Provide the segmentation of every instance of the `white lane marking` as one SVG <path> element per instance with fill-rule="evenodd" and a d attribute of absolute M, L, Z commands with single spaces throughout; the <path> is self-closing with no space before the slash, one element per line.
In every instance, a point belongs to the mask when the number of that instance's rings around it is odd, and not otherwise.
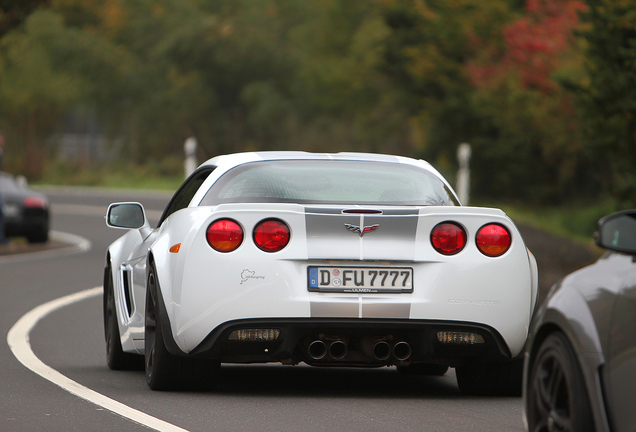
<path fill-rule="evenodd" d="M 189 432 L 186 430 L 137 410 L 88 388 L 70 379 L 56 370 L 43 363 L 32 351 L 30 343 L 30 332 L 43 317 L 57 310 L 83 300 L 100 295 L 103 291 L 103 287 L 97 287 L 59 298 L 39 306 L 29 312 L 19 319 L 9 332 L 7 338 L 8 343 L 14 355 L 23 365 L 37 374 L 74 395 L 120 415 L 142 425 L 161 432 Z"/>
<path fill-rule="evenodd" d="M 48 232 L 51 240 L 72 244 L 78 252 L 85 252 L 91 249 L 92 243 L 87 239 L 83 237 L 76 235 L 68 233 L 57 231 L 52 230 Z"/>
<path fill-rule="evenodd" d="M 0 264 L 10 262 L 21 261 L 25 261 L 55 257 L 72 254 L 85 252 L 91 249 L 92 243 L 86 238 L 72 234 L 51 230 L 49 233 L 49 239 L 53 241 L 58 241 L 62 243 L 68 243 L 71 245 L 67 247 L 62 247 L 33 252 L 18 253 L 14 255 L 10 255 L 0 256 Z"/>

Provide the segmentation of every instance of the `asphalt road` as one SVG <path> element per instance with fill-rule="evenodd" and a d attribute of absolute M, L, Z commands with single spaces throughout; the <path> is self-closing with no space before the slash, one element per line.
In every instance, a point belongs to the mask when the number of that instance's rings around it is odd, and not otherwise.
<path fill-rule="evenodd" d="M 521 398 L 475 398 L 459 394 L 453 370 L 442 377 L 419 377 L 401 376 L 393 368 L 371 369 L 322 369 L 305 366 L 259 365 L 224 365 L 220 384 L 215 390 L 204 392 L 154 392 L 148 389 L 142 372 L 113 372 L 106 367 L 100 294 L 90 291 L 79 301 L 53 309 L 48 315 L 31 320 L 33 329 L 20 333 L 18 325 L 38 313 L 37 307 L 67 296 L 101 286 L 106 246 L 124 232 L 105 227 L 103 215 L 109 203 L 115 201 L 140 201 L 155 221 L 170 197 L 163 194 L 74 190 L 47 190 L 53 209 L 52 230 L 74 235 L 90 241 L 51 251 L 0 257 L 0 329 L 4 338 L 0 345 L 0 431 L 145 431 L 149 430 L 226 431 L 391 431 L 523 431 Z M 13 327 L 14 346 L 30 347 L 42 364 L 39 374 L 25 367 L 12 352 L 6 337 Z M 81 395 L 76 396 L 49 380 L 65 382 Z M 106 402 L 98 404 L 87 401 L 82 396 Z M 114 403 L 119 413 L 111 411 Z M 69 239 L 60 234 L 56 238 Z"/>

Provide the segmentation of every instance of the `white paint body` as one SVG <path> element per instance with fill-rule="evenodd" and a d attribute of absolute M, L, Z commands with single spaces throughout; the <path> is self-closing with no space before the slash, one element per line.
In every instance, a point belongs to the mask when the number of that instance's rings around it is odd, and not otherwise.
<path fill-rule="evenodd" d="M 515 225 L 502 211 L 495 209 L 452 206 L 389 207 L 373 206 L 377 211 L 403 211 L 411 214 L 393 216 L 375 215 L 380 225 L 376 231 L 361 236 L 347 231 L 343 224 L 361 219 L 361 215 L 325 214 L 318 209 L 339 209 L 343 206 L 257 203 L 237 203 L 202 207 L 198 206 L 209 187 L 229 169 L 243 162 L 260 160 L 261 154 L 240 154 L 212 159 L 205 164 L 217 166 L 187 207 L 172 214 L 144 239 L 140 230 L 131 230 L 109 247 L 122 346 L 126 352 L 144 353 L 144 311 L 147 256 L 152 253 L 174 340 L 184 353 L 192 352 L 216 326 L 232 320 L 252 318 L 389 318 L 450 321 L 485 325 L 493 328 L 502 336 L 513 358 L 523 350 L 537 297 L 537 266 Z M 308 292 L 308 265 L 335 265 L 342 266 L 413 267 L 413 293 L 369 294 Z M 254 225 L 271 216 L 285 221 L 291 229 L 291 241 L 281 252 L 267 253 L 257 248 L 251 237 Z M 237 251 L 220 253 L 210 247 L 205 238 L 206 227 L 219 218 L 232 218 L 243 227 L 245 238 Z M 456 221 L 467 231 L 467 244 L 461 252 L 446 257 L 433 249 L 430 238 L 433 227 L 443 221 Z M 506 227 L 512 235 L 512 247 L 502 256 L 490 259 L 476 248 L 475 236 L 479 228 L 489 223 L 497 223 Z M 411 235 L 401 237 L 386 235 L 392 225 L 396 231 L 403 224 L 416 227 Z M 425 162 L 402 158 L 394 158 L 402 163 L 415 165 L 441 176 Z M 125 277 L 132 288 L 132 303 L 129 311 L 124 297 Z M 316 234 L 315 221 L 334 227 L 332 231 Z M 178 254 L 170 252 L 170 247 L 181 244 Z M 311 155 L 294 153 L 295 157 L 315 157 Z M 357 158 L 373 158 L 369 155 L 356 155 Z"/>

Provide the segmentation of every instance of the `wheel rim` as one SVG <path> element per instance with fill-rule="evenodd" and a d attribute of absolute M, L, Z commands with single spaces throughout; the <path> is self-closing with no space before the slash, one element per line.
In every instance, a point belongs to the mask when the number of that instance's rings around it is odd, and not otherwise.
<path fill-rule="evenodd" d="M 156 345 L 156 306 L 153 294 L 156 287 L 154 274 L 151 273 L 148 278 L 147 295 L 147 302 L 145 318 L 145 362 L 147 379 L 151 379 L 155 361 Z"/>
<path fill-rule="evenodd" d="M 572 430 L 571 415 L 570 393 L 567 374 L 559 354 L 554 351 L 548 351 L 542 356 L 536 368 L 532 385 L 533 393 L 531 402 L 533 402 L 533 415 L 536 421 L 533 432 L 563 432 Z"/>

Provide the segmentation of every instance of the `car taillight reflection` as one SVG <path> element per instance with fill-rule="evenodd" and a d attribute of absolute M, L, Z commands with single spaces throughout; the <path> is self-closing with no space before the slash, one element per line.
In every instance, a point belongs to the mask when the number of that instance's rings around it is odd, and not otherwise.
<path fill-rule="evenodd" d="M 485 255 L 492 257 L 502 256 L 510 247 L 511 243 L 511 236 L 509 231 L 501 225 L 497 224 L 489 224 L 481 227 L 476 236 L 476 243 L 479 250 Z"/>
<path fill-rule="evenodd" d="M 290 232 L 288 226 L 283 222 L 277 219 L 269 219 L 261 222 L 255 227 L 253 235 L 254 241 L 257 247 L 262 250 L 268 252 L 276 252 L 281 250 L 288 244 L 290 237 Z"/>
<path fill-rule="evenodd" d="M 435 226 L 431 233 L 431 242 L 436 251 L 444 255 L 453 255 L 460 252 L 466 244 L 466 240 L 467 238 L 465 230 L 457 224 L 452 222 L 444 222 Z"/>
<path fill-rule="evenodd" d="M 234 221 L 229 219 L 221 219 L 212 223 L 208 228 L 206 234 L 207 241 L 212 248 L 220 252 L 230 252 L 236 250 L 241 244 L 243 240 L 243 231 L 240 225 Z"/>

